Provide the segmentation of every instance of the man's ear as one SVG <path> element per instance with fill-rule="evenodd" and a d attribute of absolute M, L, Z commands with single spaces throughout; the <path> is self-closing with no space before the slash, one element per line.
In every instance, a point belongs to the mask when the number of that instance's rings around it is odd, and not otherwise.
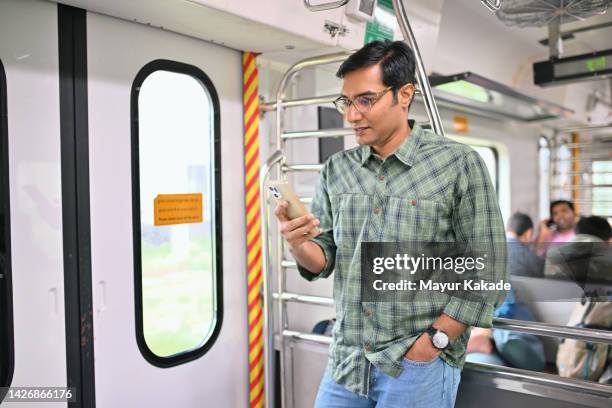
<path fill-rule="evenodd" d="M 400 88 L 398 92 L 398 101 L 400 105 L 403 110 L 407 110 L 414 96 L 415 88 L 413 84 L 409 83 Z"/>

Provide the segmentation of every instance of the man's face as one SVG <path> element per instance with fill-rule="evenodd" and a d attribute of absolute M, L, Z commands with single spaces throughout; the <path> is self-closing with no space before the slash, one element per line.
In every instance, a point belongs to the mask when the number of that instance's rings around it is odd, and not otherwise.
<path fill-rule="evenodd" d="M 393 90 L 389 90 L 373 103 L 369 112 L 359 112 L 352 104 L 345 113 L 346 119 L 355 130 L 357 144 L 376 146 L 385 144 L 394 133 L 407 119 L 407 108 L 414 91 L 413 85 L 407 85 L 398 92 L 397 102 L 394 102 Z M 345 75 L 343 79 L 342 95 L 352 101 L 357 97 L 371 97 L 373 101 L 377 95 L 387 88 L 382 81 L 382 71 L 379 65 L 369 67 L 356 70 Z"/>
<path fill-rule="evenodd" d="M 559 230 L 569 230 L 574 228 L 575 224 L 575 214 L 568 205 L 564 203 L 561 203 L 554 206 L 552 210 L 552 216 L 553 222 L 557 225 Z"/>

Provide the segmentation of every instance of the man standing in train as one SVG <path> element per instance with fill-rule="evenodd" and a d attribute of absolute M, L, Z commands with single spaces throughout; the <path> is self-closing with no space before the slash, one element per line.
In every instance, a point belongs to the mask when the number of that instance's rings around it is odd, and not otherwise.
<path fill-rule="evenodd" d="M 398 305 L 380 302 L 365 306 L 361 294 L 362 276 L 360 252 L 362 242 L 388 242 L 413 240 L 447 242 L 497 242 L 499 248 L 506 246 L 504 227 L 495 192 L 482 159 L 469 147 L 439 136 L 406 119 L 415 91 L 415 58 L 411 49 L 402 42 L 377 41 L 368 44 L 348 58 L 340 67 L 337 76 L 342 79 L 342 94 L 334 103 L 353 128 L 359 146 L 333 155 L 324 164 L 312 203 L 312 214 L 291 220 L 286 215 L 287 203 L 280 204 L 275 211 L 283 235 L 303 277 L 308 280 L 328 277 L 335 269 L 334 298 L 337 319 L 334 329 L 329 363 L 318 392 L 315 407 L 373 407 L 446 408 L 454 406 L 470 326 L 491 327 L 493 310 L 503 300 L 504 292 L 491 302 L 471 300 L 469 296 L 445 296 L 446 303 L 432 300 L 428 303 Z"/>

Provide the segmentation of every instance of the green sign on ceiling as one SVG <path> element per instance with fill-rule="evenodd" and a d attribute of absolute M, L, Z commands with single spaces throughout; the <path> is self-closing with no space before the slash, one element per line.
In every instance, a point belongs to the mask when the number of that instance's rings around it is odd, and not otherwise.
<path fill-rule="evenodd" d="M 364 44 L 365 44 L 378 40 L 393 40 L 395 27 L 396 27 L 397 23 L 392 2 L 392 0 L 379 0 L 375 10 L 375 16 L 373 21 L 367 23 Z"/>

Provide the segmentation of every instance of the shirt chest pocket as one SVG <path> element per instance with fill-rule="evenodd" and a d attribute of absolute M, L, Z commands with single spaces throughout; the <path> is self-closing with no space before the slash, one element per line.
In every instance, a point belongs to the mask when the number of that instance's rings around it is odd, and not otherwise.
<path fill-rule="evenodd" d="M 344 244 L 351 245 L 358 240 L 366 227 L 372 209 L 371 196 L 360 194 L 338 194 L 330 196 L 333 220 L 334 238 L 336 245 L 340 245 Z"/>
<path fill-rule="evenodd" d="M 389 236 L 387 239 L 391 241 L 423 241 L 427 242 L 436 241 L 444 241 L 453 240 L 450 210 L 448 205 L 442 202 L 406 197 L 396 197 L 392 196 L 388 198 L 386 213 L 386 230 Z"/>

